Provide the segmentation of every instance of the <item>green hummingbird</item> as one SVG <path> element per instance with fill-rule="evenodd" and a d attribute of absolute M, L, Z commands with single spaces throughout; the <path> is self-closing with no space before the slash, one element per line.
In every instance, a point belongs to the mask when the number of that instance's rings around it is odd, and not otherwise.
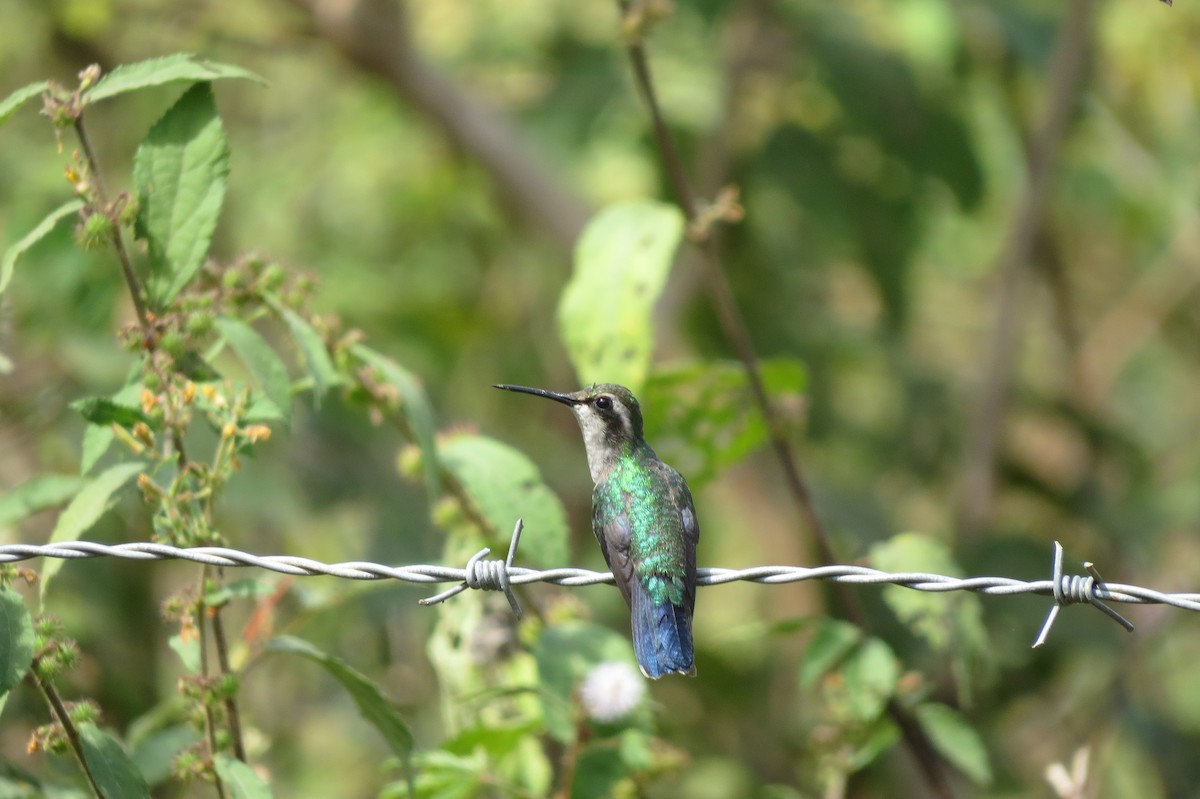
<path fill-rule="evenodd" d="M 691 628 L 696 590 L 696 548 L 700 532 L 691 494 L 684 477 L 660 460 L 645 440 L 640 405 L 628 388 L 613 384 L 596 384 L 570 394 L 514 385 L 500 384 L 496 388 L 542 396 L 570 406 L 583 433 L 589 468 L 593 482 L 593 530 L 608 565 L 631 612 L 632 636 L 637 660 L 644 675 L 654 680 L 670 673 L 695 675 L 694 654 Z"/>

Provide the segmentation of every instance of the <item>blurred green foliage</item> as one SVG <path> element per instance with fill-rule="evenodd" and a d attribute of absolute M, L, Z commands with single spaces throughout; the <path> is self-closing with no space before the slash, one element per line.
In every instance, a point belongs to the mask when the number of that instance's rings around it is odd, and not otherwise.
<path fill-rule="evenodd" d="M 844 561 L 1032 578 L 1048 576 L 1053 539 L 1074 559 L 1095 561 L 1107 579 L 1191 591 L 1200 582 L 1200 239 L 1195 235 L 1200 161 L 1200 10 L 1149 1 L 1055 6 L 1025 2 L 678 2 L 647 43 L 667 120 L 700 192 L 739 186 L 745 220 L 717 230 L 723 262 L 759 353 L 776 365 L 770 373 L 819 510 Z M 515 628 L 502 596 L 461 595 L 435 610 L 415 605 L 427 590 L 253 575 L 260 588 L 217 599 L 224 609 L 250 759 L 278 796 L 403 796 L 409 791 L 400 761 L 334 676 L 256 655 L 275 632 L 297 636 L 386 697 L 412 734 L 419 795 L 545 796 L 573 755 L 576 796 L 916 796 L 925 790 L 896 740 L 880 701 L 904 702 L 962 775 L 963 795 L 1048 796 L 1043 770 L 1088 746 L 1095 797 L 1188 797 L 1198 783 L 1199 709 L 1191 681 L 1196 621 L 1179 612 L 1133 609 L 1134 637 L 1082 609 L 1066 610 L 1047 646 L 1028 650 L 1047 605 L 1036 600 L 901 594 L 856 588 L 873 629 L 866 635 L 824 619 L 826 596 L 816 587 L 735 584 L 699 592 L 696 635 L 700 677 L 651 685 L 652 702 L 612 729 L 578 722 L 565 687 L 585 665 L 619 655 L 626 612 L 615 591 L 534 586 L 521 594 L 538 614 Z M 0 0 L 0 96 L 47 77 L 71 87 L 88 63 L 105 69 L 187 50 L 265 77 L 212 88 L 228 147 L 228 185 L 208 253 L 220 262 L 311 273 L 319 285 L 285 287 L 253 320 L 217 317 L 176 343 L 228 341 L 230 353 L 188 350 L 274 400 L 253 406 L 262 423 L 292 420 L 245 453 L 212 512 L 217 531 L 235 547 L 325 559 L 459 563 L 483 545 L 502 546 L 511 520 L 485 536 L 473 516 L 498 517 L 511 497 L 456 505 L 434 448 L 447 447 L 449 475 L 468 491 L 522 476 L 555 530 L 523 563 L 600 565 L 589 527 L 591 493 L 578 430 L 566 413 L 516 401 L 487 387 L 501 381 L 573 390 L 579 378 L 558 324 L 576 241 L 531 217 L 529 198 L 503 187 L 494 162 L 451 136 L 437 108 L 341 48 L 334 17 L 313 15 L 305 1 Z M 0 273 L 0 541 L 41 541 L 68 522 L 101 541 L 147 540 L 165 521 L 119 485 L 133 477 L 94 418 L 128 430 L 133 359 L 114 335 L 135 316 L 111 250 L 80 251 L 71 228 L 76 209 Z M 404 53 L 419 59 L 473 107 L 499 113 L 554 187 L 589 214 L 614 203 L 671 200 L 643 109 L 628 77 L 615 2 L 444 0 L 407 4 Z M 704 531 L 700 565 L 810 563 L 812 546 L 798 522 L 685 242 L 638 346 L 654 330 L 644 400 L 648 439 L 691 478 Z M 184 624 L 159 604 L 196 580 L 194 569 L 101 561 L 65 564 L 45 597 L 85 664 L 63 678 L 71 696 L 92 697 L 104 712 L 93 746 L 119 760 L 119 737 L 159 795 L 211 795 L 211 789 L 164 787 L 168 754 L 193 742 L 170 640 Z M 1021 287 L 994 491 L 982 528 L 960 527 L 970 422 L 987 369 L 1000 278 L 994 272 L 1027 183 L 1028 143 L 1039 132 L 1063 25 L 1086 25 L 1091 49 Z M 0 127 L 0 249 L 12 247 L 71 196 L 69 130 L 56 137 L 35 99 Z M 189 83 L 146 87 L 87 109 L 88 130 L 110 194 L 137 193 L 135 152 Z M 32 690 L 10 692 L 0 715 L 0 777 L 12 785 L 63 773 L 25 752 L 46 707 Z M 331 330 L 363 330 L 369 342 L 321 348 Z M 186 443 L 211 448 L 220 437 L 199 425 Z M 288 315 L 294 288 L 314 312 Z M 215 766 L 259 789 L 236 762 Z"/>

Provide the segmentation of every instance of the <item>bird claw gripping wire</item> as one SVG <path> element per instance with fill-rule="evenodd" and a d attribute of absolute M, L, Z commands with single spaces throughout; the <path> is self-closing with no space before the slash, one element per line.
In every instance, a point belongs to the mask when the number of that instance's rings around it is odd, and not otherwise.
<path fill-rule="evenodd" d="M 1052 587 L 1055 604 L 1051 609 L 1032 648 L 1039 648 L 1044 644 L 1061 608 L 1071 604 L 1088 603 L 1102 611 L 1129 632 L 1134 630 L 1133 624 L 1100 599 L 1109 597 L 1109 593 L 1098 571 L 1090 561 L 1083 564 L 1088 576 L 1063 574 L 1063 546 L 1055 541 Z"/>
<path fill-rule="evenodd" d="M 484 560 L 490 553 L 490 548 L 485 547 L 470 558 L 467 563 L 463 582 L 434 596 L 419 600 L 420 605 L 431 605 L 440 603 L 468 589 L 503 591 L 513 612 L 518 619 L 522 618 L 523 611 L 512 589 L 509 578 L 509 571 L 512 567 L 523 526 L 523 519 L 517 519 L 506 560 Z"/>

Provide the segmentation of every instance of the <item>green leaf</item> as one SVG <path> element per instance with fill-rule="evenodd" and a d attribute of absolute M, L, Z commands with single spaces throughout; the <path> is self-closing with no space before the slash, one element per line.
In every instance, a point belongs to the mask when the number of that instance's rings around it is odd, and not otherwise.
<path fill-rule="evenodd" d="M 739 362 L 687 362 L 655 368 L 643 391 L 642 403 L 647 436 L 661 457 L 685 475 L 693 487 L 713 478 L 767 442 L 767 427 L 754 399 L 744 367 Z M 798 418 L 803 406 L 802 398 L 807 376 L 802 364 L 792 358 L 772 358 L 759 362 L 760 372 L 771 402 L 785 420 Z"/>
<path fill-rule="evenodd" d="M 440 484 L 438 451 L 434 437 L 435 427 L 433 413 L 426 394 L 417 378 L 390 358 L 362 344 L 353 346 L 350 352 L 364 363 L 378 369 L 384 379 L 398 390 L 400 401 L 400 408 L 420 451 L 428 494 L 431 500 L 439 495 Z"/>
<path fill-rule="evenodd" d="M 210 81 L 229 78 L 246 79 L 262 84 L 267 81 L 251 71 L 236 66 L 200 59 L 191 54 L 180 53 L 116 67 L 113 71 L 102 77 L 85 95 L 87 103 L 94 103 L 120 94 L 179 81 Z"/>
<path fill-rule="evenodd" d="M 572 694 L 591 668 L 602 662 L 619 661 L 636 665 L 632 645 L 629 640 L 607 628 L 588 622 L 566 622 L 546 629 L 538 639 L 534 649 L 540 683 L 547 696 L 543 701 L 543 714 L 548 732 L 560 741 L 571 742 L 575 733 Z"/>
<path fill-rule="evenodd" d="M 90 723 L 79 724 L 80 737 L 87 767 L 105 799 L 150 799 L 150 791 L 145 779 L 117 739 L 107 732 Z"/>
<path fill-rule="evenodd" d="M 342 375 L 338 372 L 330 358 L 323 339 L 320 335 L 310 324 L 294 311 L 276 302 L 270 303 L 283 318 L 304 358 L 307 371 L 313 381 L 313 397 L 314 405 L 319 407 L 324 394 L 330 387 L 344 382 Z"/>
<path fill-rule="evenodd" d="M 800 666 L 799 683 L 802 689 L 809 690 L 815 685 L 816 681 L 838 665 L 864 639 L 861 630 L 856 626 L 847 622 L 831 619 L 821 619 L 817 629 L 806 644 Z"/>
<path fill-rule="evenodd" d="M 139 194 L 138 235 L 147 240 L 152 270 L 150 292 L 156 307 L 165 307 L 192 279 L 204 261 L 222 205 L 229 171 L 229 153 L 225 132 L 217 112 L 210 83 L 199 83 L 187 90 L 151 129 L 135 155 L 134 178 Z"/>
<path fill-rule="evenodd" d="M 81 399 L 71 403 L 70 407 L 80 413 L 90 424 L 105 427 L 115 424 L 129 429 L 139 422 L 149 425 L 152 421 L 139 407 L 118 403 L 110 399 L 101 397 L 90 397 Z"/>
<path fill-rule="evenodd" d="M 272 795 L 269 786 L 249 765 L 227 754 L 219 753 L 214 758 L 214 764 L 217 774 L 227 791 L 230 799 L 269 799 Z"/>
<path fill-rule="evenodd" d="M 33 660 L 34 633 L 31 619 L 22 597 L 8 586 L 0 586 L 0 697 L 4 697 L 9 691 L 23 679 Z"/>
<path fill-rule="evenodd" d="M 185 640 L 181 634 L 174 634 L 168 640 L 168 646 L 176 653 L 184 667 L 191 673 L 195 674 L 200 672 L 200 647 L 197 636 L 192 636 Z"/>
<path fill-rule="evenodd" d="M 614 795 L 614 789 L 621 780 L 629 775 L 629 770 L 623 762 L 618 751 L 610 748 L 589 747 L 584 750 L 578 759 L 572 785 L 571 795 L 572 799 L 605 799 Z"/>
<path fill-rule="evenodd" d="M 112 466 L 85 484 L 60 515 L 50 538 L 51 543 L 76 540 L 93 525 L 108 508 L 112 496 L 131 478 L 146 468 L 146 464 L 141 462 L 129 462 Z M 63 561 L 59 559 L 47 559 L 42 567 L 40 587 L 41 595 L 45 596 L 50 580 L 61 567 Z"/>
<path fill-rule="evenodd" d="M 0 263 L 0 295 L 4 292 L 12 276 L 18 258 L 44 237 L 64 218 L 79 211 L 84 205 L 83 201 L 78 199 L 69 201 L 53 211 L 21 239 L 7 249 Z"/>
<path fill-rule="evenodd" d="M 954 670 L 961 703 L 969 705 L 973 686 L 986 681 L 994 671 L 986 628 L 983 622 L 982 603 L 977 595 L 965 592 L 930 594 L 892 585 L 883 587 L 883 599 L 900 620 L 916 634 L 925 639 L 935 651 L 947 655 Z M 932 537 L 916 533 L 902 533 L 872 547 L 869 553 L 870 562 L 877 568 L 891 572 L 929 572 L 958 577 L 962 572 L 945 545 Z"/>
<path fill-rule="evenodd" d="M 115 437 L 114 431 L 110 425 L 99 426 L 91 423 L 85 430 L 82 443 L 80 473 L 86 475 L 105 454 Z M 116 405 L 128 408 L 135 408 L 143 385 L 135 382 L 125 386 L 111 397 L 110 401 Z M 136 379 L 135 375 L 129 379 Z"/>
<path fill-rule="evenodd" d="M 914 709 L 916 719 L 938 752 L 977 784 L 989 785 L 993 779 L 986 748 L 977 732 L 958 711 L 946 705 L 934 703 L 922 703 Z"/>
<path fill-rule="evenodd" d="M 47 474 L 32 478 L 14 489 L 0 499 L 0 528 L 15 523 L 35 513 L 65 502 L 77 494 L 84 483 L 82 478 L 72 475 Z"/>
<path fill-rule="evenodd" d="M 0 124 L 6 122 L 11 115 L 23 105 L 30 100 L 37 97 L 50 88 L 50 81 L 40 81 L 25 86 L 13 92 L 0 102 Z"/>
<path fill-rule="evenodd" d="M 840 709 L 849 719 L 859 722 L 873 721 L 881 715 L 888 701 L 893 696 L 900 673 L 898 661 L 888 645 L 876 638 L 869 638 L 853 651 L 846 659 L 840 671 L 842 680 L 838 691 L 840 698 Z"/>
<path fill-rule="evenodd" d="M 184 722 L 152 729 L 137 737 L 130 731 L 130 757 L 143 775 L 149 785 L 156 786 L 172 778 L 172 767 L 175 756 L 202 739 L 201 733 L 194 727 Z"/>
<path fill-rule="evenodd" d="M 580 383 L 607 382 L 623 384 L 638 394 L 646 377 L 653 348 L 652 309 L 663 288 L 684 230 L 684 219 L 677 207 L 657 202 L 647 201 L 608 206 L 589 222 L 576 245 L 573 274 L 565 288 L 558 307 L 558 325 Z"/>
<path fill-rule="evenodd" d="M 440 460 L 463 487 L 480 513 L 491 523 L 499 539 L 490 543 L 498 545 L 506 541 L 517 519 L 524 518 L 524 524 L 519 555 L 520 561 L 546 567 L 557 567 L 566 563 L 569 533 L 565 510 L 556 494 L 546 486 L 536 465 L 520 451 L 494 439 L 472 434 L 456 434 L 445 438 L 439 446 Z"/>
<path fill-rule="evenodd" d="M 293 654 L 308 658 L 324 667 L 345 689 L 355 701 L 363 718 L 377 729 L 392 750 L 407 762 L 411 755 L 414 745 L 414 738 L 394 702 L 384 694 L 380 688 L 365 676 L 342 661 L 323 652 L 308 642 L 295 637 L 283 636 L 272 640 L 266 647 L 270 651 Z"/>
<path fill-rule="evenodd" d="M 228 317 L 218 317 L 215 321 L 216 328 L 247 367 L 266 396 L 279 412 L 285 424 L 290 423 L 291 395 L 291 385 L 284 363 L 261 335 L 244 322 Z"/>

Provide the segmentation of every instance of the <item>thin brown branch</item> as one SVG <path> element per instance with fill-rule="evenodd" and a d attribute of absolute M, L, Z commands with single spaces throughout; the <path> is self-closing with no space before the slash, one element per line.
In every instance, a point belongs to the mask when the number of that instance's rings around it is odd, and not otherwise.
<path fill-rule="evenodd" d="M 227 696 L 223 700 L 227 718 L 227 724 L 231 735 L 234 754 L 240 761 L 247 762 L 240 722 L 240 715 L 235 696 Z M 219 608 L 213 608 L 210 619 L 220 674 L 225 675 L 232 674 L 228 653 L 228 645 Z"/>
<path fill-rule="evenodd" d="M 384 78 L 402 100 L 415 107 L 439 128 L 449 142 L 479 164 L 488 173 L 506 208 L 513 210 L 526 225 L 549 233 L 564 252 L 570 252 L 591 211 L 587 203 L 560 182 L 519 132 L 502 114 L 470 95 L 420 56 L 410 28 L 404 5 L 398 0 L 289 0 L 294 5 L 311 13 L 317 32 L 332 43 L 350 61 L 366 71 Z"/>
<path fill-rule="evenodd" d="M 732 344 L 746 371 L 756 403 L 765 420 L 772 448 L 782 467 L 789 490 L 799 514 L 817 546 L 820 559 L 826 564 L 837 563 L 834 550 L 815 507 L 800 465 L 783 431 L 783 426 L 765 388 L 753 344 L 723 270 L 717 244 L 705 230 L 695 242 L 701 251 L 704 277 L 723 332 Z M 655 140 L 677 200 L 691 229 L 698 218 L 698 205 L 678 151 L 657 100 L 645 49 L 639 37 L 630 37 L 626 46 L 636 85 L 650 115 Z M 953 799 L 954 794 L 942 761 L 932 743 L 913 717 L 893 700 L 886 706 L 889 716 L 900 730 L 906 745 L 919 766 L 931 793 L 940 799 Z M 840 584 L 835 591 L 841 615 L 865 630 L 868 624 L 855 595 Z M 630 0 L 617 0 L 624 14 L 630 7 Z"/>
<path fill-rule="evenodd" d="M 1028 265 L 1047 199 L 1048 191 L 1066 132 L 1086 60 L 1092 45 L 1094 22 L 1094 0 L 1072 0 L 1063 15 L 1051 63 L 1050 83 L 1042 125 L 1030 147 L 1027 163 L 1028 178 L 995 269 L 999 282 L 996 316 L 988 347 L 984 378 L 968 437 L 960 504 L 960 528 L 966 535 L 979 530 L 989 519 L 995 488 L 995 467 L 1002 423 L 1016 355 L 1016 343 L 1020 327 L 1020 296 L 1027 280 Z"/>
<path fill-rule="evenodd" d="M 196 609 L 197 615 L 197 629 L 199 637 L 199 677 L 201 681 L 207 680 L 209 669 L 208 647 L 204 621 L 207 605 L 204 599 L 208 568 L 206 564 L 201 568 L 197 591 Z M 217 735 L 217 722 L 211 703 L 202 698 L 201 702 L 204 707 L 206 740 L 209 751 L 209 759 L 214 760 L 219 750 Z M 213 769 L 214 787 L 219 799 L 225 799 L 226 795 L 224 786 L 220 777 Z"/>
<path fill-rule="evenodd" d="M 34 657 L 29 673 L 48 703 L 52 713 L 64 731 L 70 747 L 94 794 L 97 799 L 104 799 L 104 795 L 100 790 L 87 764 L 80 736 L 65 706 L 51 682 L 42 678 L 40 674 L 40 658 Z"/>

